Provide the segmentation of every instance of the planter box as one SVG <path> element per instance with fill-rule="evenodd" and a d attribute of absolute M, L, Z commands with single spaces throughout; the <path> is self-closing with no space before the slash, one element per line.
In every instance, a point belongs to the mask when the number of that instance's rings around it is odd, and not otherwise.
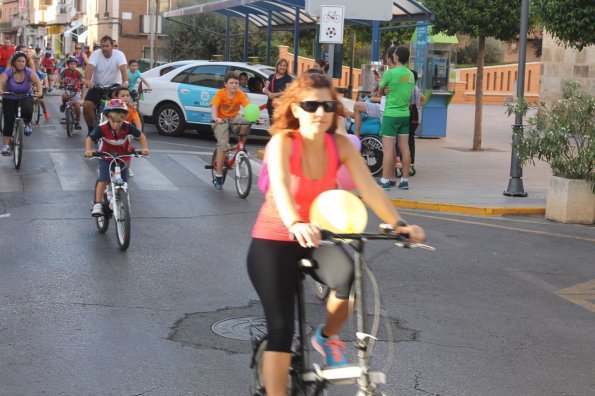
<path fill-rule="evenodd" d="M 568 179 L 556 176 L 552 176 L 547 195 L 546 211 L 545 215 L 546 219 L 563 223 L 586 224 L 595 224 L 595 194 L 593 194 L 590 183 L 583 180 Z"/>

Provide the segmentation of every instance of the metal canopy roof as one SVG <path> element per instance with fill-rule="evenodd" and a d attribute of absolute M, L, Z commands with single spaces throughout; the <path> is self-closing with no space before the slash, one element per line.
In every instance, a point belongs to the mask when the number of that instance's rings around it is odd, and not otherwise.
<path fill-rule="evenodd" d="M 248 17 L 251 23 L 261 28 L 267 27 L 270 13 L 272 26 L 277 27 L 294 26 L 296 19 L 296 8 L 299 9 L 299 24 L 316 24 L 316 18 L 310 17 L 305 11 L 305 0 L 220 0 L 212 2 L 185 7 L 167 12 L 163 15 L 167 18 L 205 13 L 215 12 L 232 17 L 244 18 Z M 393 4 L 393 18 L 390 22 L 432 21 L 433 17 L 432 13 L 425 7 L 413 0 L 395 0 Z M 371 21 L 366 21 L 347 19 L 346 24 L 368 25 Z"/>

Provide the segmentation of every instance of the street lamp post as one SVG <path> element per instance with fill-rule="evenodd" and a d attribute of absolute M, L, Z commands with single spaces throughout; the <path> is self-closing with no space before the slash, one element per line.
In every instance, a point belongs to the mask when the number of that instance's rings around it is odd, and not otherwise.
<path fill-rule="evenodd" d="M 527 197 L 528 194 L 524 191 L 522 176 L 522 170 L 514 144 L 518 138 L 518 130 L 522 128 L 522 114 L 517 113 L 515 117 L 515 124 L 513 127 L 513 144 L 511 156 L 510 178 L 507 189 L 503 194 L 507 196 L 518 197 Z M 518 100 L 524 100 L 524 84 L 525 76 L 526 54 L 528 27 L 528 4 L 529 0 L 522 0 L 521 7 L 521 11 L 519 45 L 518 74 L 517 87 L 517 94 Z"/>

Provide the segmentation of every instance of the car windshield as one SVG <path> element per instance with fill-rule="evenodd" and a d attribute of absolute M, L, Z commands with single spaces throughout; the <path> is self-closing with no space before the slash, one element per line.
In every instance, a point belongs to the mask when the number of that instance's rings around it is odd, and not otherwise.
<path fill-rule="evenodd" d="M 265 66 L 258 69 L 258 70 L 264 74 L 268 77 L 269 76 L 275 72 L 275 68 L 273 67 L 269 67 Z"/>

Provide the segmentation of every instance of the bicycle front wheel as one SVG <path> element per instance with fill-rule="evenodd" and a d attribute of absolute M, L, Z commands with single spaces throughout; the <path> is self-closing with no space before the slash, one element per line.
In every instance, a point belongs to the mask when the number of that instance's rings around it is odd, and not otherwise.
<path fill-rule="evenodd" d="M 39 101 L 40 100 L 36 98 L 35 100 L 34 98 L 34 112 L 35 124 L 38 124 L 41 117 L 42 109 L 41 110 L 41 105 Z"/>
<path fill-rule="evenodd" d="M 74 129 L 75 117 L 73 109 L 70 106 L 66 108 L 65 113 L 65 118 L 66 126 L 67 136 L 71 138 L 73 130 Z"/>
<path fill-rule="evenodd" d="M 361 141 L 361 154 L 372 175 L 375 176 L 381 173 L 383 165 L 382 166 L 383 157 L 382 144 L 380 138 L 376 136 L 372 135 L 370 136 L 365 136 Z"/>
<path fill-rule="evenodd" d="M 24 128 L 24 124 L 23 120 L 19 119 L 15 125 L 13 133 L 12 141 L 13 145 L 13 156 L 15 169 L 20 169 L 22 161 L 23 141 Z"/>
<path fill-rule="evenodd" d="M 130 211 L 127 192 L 122 189 L 116 191 L 114 198 L 115 199 L 114 210 L 117 214 L 115 218 L 116 222 L 116 231 L 118 243 L 121 250 L 125 250 L 129 247 L 131 226 L 130 220 Z"/>
<path fill-rule="evenodd" d="M 248 157 L 245 152 L 240 152 L 236 155 L 235 176 L 235 184 L 237 193 L 240 198 L 245 199 L 249 194 L 251 189 L 252 181 L 252 171 L 250 162 Z"/>

